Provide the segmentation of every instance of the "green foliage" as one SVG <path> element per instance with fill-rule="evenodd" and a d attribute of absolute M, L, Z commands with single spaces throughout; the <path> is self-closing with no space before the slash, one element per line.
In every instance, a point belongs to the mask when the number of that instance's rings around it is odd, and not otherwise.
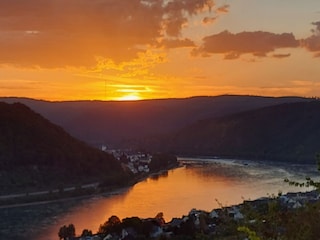
<path fill-rule="evenodd" d="M 305 182 L 299 182 L 291 180 L 290 180 L 287 178 L 284 179 L 284 183 L 285 182 L 292 186 L 301 187 L 312 187 L 320 191 L 320 181 L 316 181 L 309 177 L 306 177 Z M 317 169 L 320 173 L 320 154 L 318 153 L 316 155 Z"/>
<path fill-rule="evenodd" d="M 262 240 L 257 236 L 256 232 L 251 230 L 247 227 L 243 226 L 240 226 L 236 229 L 240 232 L 241 232 L 245 233 L 248 237 L 249 240 Z"/>
<path fill-rule="evenodd" d="M 311 204 L 294 212 L 291 212 L 287 217 L 288 221 L 287 222 L 287 232 L 286 230 L 287 239 L 297 239 L 301 240 L 314 239 L 318 239 L 320 232 L 320 204 L 319 202 Z"/>
<path fill-rule="evenodd" d="M 244 205 L 244 209 L 250 218 L 255 220 L 254 223 L 249 226 L 241 226 L 238 230 L 247 234 L 250 240 L 253 239 L 259 239 L 263 240 L 274 239 L 288 240 L 295 239 L 303 240 L 312 239 L 317 239 L 320 233 L 320 202 L 310 203 L 305 206 L 298 209 L 288 209 L 283 206 L 281 207 L 278 197 L 274 197 L 265 204 L 267 208 L 253 208 L 247 204 Z M 302 183 L 285 179 L 285 182 L 298 187 L 305 186 L 311 186 L 320 191 L 320 182 L 314 180 L 310 178 L 306 178 L 306 182 Z M 320 167 L 320 157 L 318 153 L 317 155 L 318 171 Z"/>

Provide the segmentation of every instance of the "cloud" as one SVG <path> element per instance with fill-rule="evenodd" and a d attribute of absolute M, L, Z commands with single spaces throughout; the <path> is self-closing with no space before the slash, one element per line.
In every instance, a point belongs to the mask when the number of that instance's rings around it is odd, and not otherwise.
<path fill-rule="evenodd" d="M 275 58 L 279 58 L 280 59 L 289 57 L 292 55 L 289 53 L 287 54 L 273 54 L 272 56 Z"/>
<path fill-rule="evenodd" d="M 278 34 L 267 32 L 260 31 L 252 32 L 243 32 L 235 34 L 231 33 L 227 31 L 225 31 L 203 38 L 203 44 L 198 49 L 193 51 L 193 54 L 204 54 L 202 53 L 211 54 L 216 54 L 214 53 L 225 54 L 225 59 L 234 59 L 238 58 L 243 54 L 250 54 L 261 57 L 265 56 L 269 53 L 281 48 L 295 48 L 299 46 L 299 41 L 295 39 L 294 35 L 290 33 L 286 33 Z"/>
<path fill-rule="evenodd" d="M 216 11 L 219 13 L 228 13 L 229 11 L 230 5 L 226 4 L 222 6 L 217 8 Z"/>
<path fill-rule="evenodd" d="M 213 0 L 170 0 L 120 0 L 50 0 L 46 1 L 40 0 L 0 0 L 0 64 L 9 64 L 27 66 L 38 66 L 48 68 L 53 68 L 69 66 L 94 66 L 97 57 L 109 58 L 117 62 L 126 61 L 136 58 L 139 53 L 144 52 L 147 48 L 158 44 L 158 39 L 162 39 L 168 36 L 179 37 L 182 28 L 188 24 L 188 16 L 195 15 L 211 9 L 214 5 Z"/>
<path fill-rule="evenodd" d="M 301 46 L 306 48 L 307 50 L 315 53 L 314 55 L 315 57 L 319 57 L 320 55 L 320 21 L 316 22 L 313 22 L 312 25 L 316 26 L 314 27 L 316 28 L 311 30 L 313 34 L 309 37 L 305 39 L 301 40 Z"/>
<path fill-rule="evenodd" d="M 202 21 L 202 24 L 206 25 L 214 23 L 218 18 L 219 15 L 222 14 L 228 13 L 229 11 L 230 6 L 227 4 L 224 5 L 219 7 L 218 6 L 215 10 L 214 8 L 214 12 L 218 15 L 216 16 L 214 16 L 204 17 Z"/>
<path fill-rule="evenodd" d="M 187 38 L 183 39 L 166 39 L 162 40 L 159 44 L 160 46 L 164 46 L 166 48 L 172 48 L 189 47 L 195 47 L 195 43 L 191 40 Z"/>
<path fill-rule="evenodd" d="M 311 24 L 316 26 L 316 29 L 314 29 L 311 31 L 317 35 L 319 35 L 320 33 L 320 21 L 316 22 L 314 22 Z"/>
<path fill-rule="evenodd" d="M 159 64 L 167 61 L 165 53 L 159 53 L 156 51 L 151 51 L 149 50 L 143 53 L 138 53 L 139 57 L 130 61 L 118 63 L 115 62 L 110 59 L 100 58 L 96 66 L 88 71 L 86 72 L 92 77 L 92 73 L 97 74 L 100 78 L 101 74 L 108 76 L 110 75 L 115 75 L 122 78 L 128 78 L 139 77 L 141 81 L 145 75 L 149 75 L 149 70 L 155 66 Z"/>
<path fill-rule="evenodd" d="M 236 59 L 239 58 L 240 54 L 236 52 L 232 52 L 225 54 L 225 59 L 230 60 Z"/>
<path fill-rule="evenodd" d="M 202 21 L 203 24 L 205 25 L 210 24 L 216 21 L 217 19 L 217 17 L 204 17 Z"/>
<path fill-rule="evenodd" d="M 214 4 L 213 0 L 188 0 L 184 1 L 178 0 L 170 0 L 164 8 L 164 19 L 163 24 L 165 28 L 165 32 L 170 36 L 177 36 L 180 34 L 182 27 L 187 25 L 188 21 L 187 16 L 192 16 L 204 11 L 206 8 L 210 11 Z"/>

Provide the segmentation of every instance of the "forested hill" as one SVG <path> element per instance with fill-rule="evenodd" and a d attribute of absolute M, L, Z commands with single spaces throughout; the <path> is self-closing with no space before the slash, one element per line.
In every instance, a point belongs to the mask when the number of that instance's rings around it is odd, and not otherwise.
<path fill-rule="evenodd" d="M 108 145 L 120 142 L 121 140 L 154 135 L 172 132 L 202 119 L 225 116 L 231 114 L 289 102 L 293 102 L 310 101 L 310 99 L 297 97 L 271 97 L 251 96 L 223 95 L 222 96 L 204 97 L 196 97 L 181 99 L 165 99 L 124 102 L 110 101 L 83 101 L 61 102 L 51 102 L 22 98 L 0 98 L 0 100 L 10 103 L 16 102 L 20 102 L 26 105 L 52 122 L 62 127 L 73 136 L 86 142 L 94 145 L 104 143 Z"/>
<path fill-rule="evenodd" d="M 320 152 L 320 101 L 292 103 L 278 105 L 232 115 L 220 118 L 203 120 L 181 130 L 175 134 L 165 138 L 165 140 L 155 142 L 149 141 L 149 147 L 166 149 L 177 154 L 221 156 L 265 160 L 302 161 L 315 163 L 315 155 Z"/>
<path fill-rule="evenodd" d="M 102 178 L 111 174 L 121 174 L 122 170 L 117 160 L 111 156 L 97 149 L 90 147 L 86 144 L 72 137 L 60 127 L 53 124 L 21 103 L 8 104 L 0 101 L 0 187 L 1 191 L 17 190 L 20 188 L 36 188 L 55 186 L 62 184 L 78 183 L 92 181 Z"/>

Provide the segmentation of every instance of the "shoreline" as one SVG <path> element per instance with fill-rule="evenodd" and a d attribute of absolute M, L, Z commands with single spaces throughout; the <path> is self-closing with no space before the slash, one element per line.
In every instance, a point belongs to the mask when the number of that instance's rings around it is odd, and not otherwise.
<path fill-rule="evenodd" d="M 112 190 L 109 192 L 103 192 L 90 195 L 85 195 L 72 197 L 56 199 L 44 201 L 39 201 L 22 203 L 5 205 L 0 205 L 0 209 L 18 208 L 21 207 L 34 206 L 48 204 L 61 202 L 77 200 L 81 200 L 88 199 L 92 197 L 95 197 L 102 196 L 106 197 L 118 194 L 127 189 L 131 187 L 132 186 L 127 186 L 129 187 L 125 187 Z"/>
<path fill-rule="evenodd" d="M 175 166 L 169 166 L 156 172 L 153 172 L 146 175 L 137 176 L 130 181 L 126 185 L 112 186 L 99 188 L 99 186 L 95 186 L 83 188 L 78 188 L 74 187 L 70 190 L 60 192 L 58 189 L 53 190 L 49 190 L 38 192 L 27 193 L 7 195 L 8 197 L 5 195 L 0 196 L 0 209 L 5 209 L 23 207 L 41 205 L 60 202 L 75 200 L 80 199 L 85 199 L 97 196 L 111 196 L 121 192 L 132 187 L 140 182 L 144 181 L 149 178 L 156 176 L 173 169 L 180 167 L 179 165 Z M 5 203 L 8 201 L 16 201 L 13 203 Z"/>
<path fill-rule="evenodd" d="M 191 161 L 197 161 L 202 162 L 200 161 L 207 162 L 215 162 L 213 161 L 222 162 L 220 161 L 227 162 L 240 162 L 238 163 L 244 162 L 248 163 L 252 162 L 257 163 L 280 164 L 284 164 L 305 165 L 311 165 L 318 166 L 316 161 L 317 160 L 304 162 L 305 161 L 291 161 L 272 159 L 256 159 L 233 156 L 216 156 L 204 155 L 206 156 L 200 155 L 177 155 L 178 162 L 179 161 L 184 161 L 182 160 Z"/>
<path fill-rule="evenodd" d="M 0 209 L 40 205 L 58 202 L 68 201 L 76 199 L 84 199 L 97 196 L 108 196 L 113 195 L 114 192 L 122 191 L 123 189 L 127 189 L 131 187 L 140 182 L 144 181 L 149 178 L 153 178 L 166 172 L 180 167 L 186 162 L 203 163 L 231 164 L 248 165 L 252 165 L 249 163 L 256 163 L 256 161 L 252 160 L 232 159 L 212 157 L 207 156 L 203 157 L 178 156 L 177 159 L 178 165 L 171 165 L 163 169 L 153 172 L 147 174 L 143 174 L 136 176 L 127 183 L 123 185 L 101 187 L 98 182 L 90 184 L 86 184 L 79 187 L 68 187 L 62 191 L 58 189 L 52 190 L 44 190 L 37 192 L 14 194 L 8 195 L 8 198 L 2 197 L 7 195 L 0 195 Z M 258 161 L 259 163 L 263 163 L 265 161 Z M 276 164 L 278 162 L 271 162 Z M 311 165 L 310 163 L 305 165 Z M 282 164 L 282 162 L 277 164 Z"/>
<path fill-rule="evenodd" d="M 47 239 L 55 239 L 58 228 L 65 224 L 74 223 L 78 231 L 87 227 L 86 224 L 78 224 L 77 220 L 73 221 L 69 220 L 63 221 L 57 225 L 56 221 L 61 218 L 56 216 L 63 216 L 69 212 L 64 209 L 72 209 L 79 204 L 88 204 L 91 206 L 92 203 L 90 199 L 81 198 L 85 200 L 64 201 L 64 203 L 59 202 L 46 205 L 37 205 L 18 208 L 14 208 L 6 210 L 1 210 L 3 216 L 8 222 L 13 221 L 8 218 L 19 219 L 24 215 L 21 229 L 29 229 L 32 227 L 37 226 L 37 233 L 31 231 L 30 236 L 34 236 L 39 237 L 38 232 L 45 235 L 48 234 L 54 236 Z M 218 208 L 218 206 L 205 208 L 194 204 L 193 205 L 182 212 L 183 213 L 175 214 L 173 217 L 168 215 L 165 222 L 169 221 L 175 217 L 179 218 L 189 213 L 187 212 L 194 207 L 207 211 Z M 107 194 L 116 194 L 120 191 L 125 191 L 129 188 L 119 188 L 114 191 L 110 191 L 100 194 L 96 197 L 92 194 L 92 201 L 99 202 L 104 201 L 104 197 L 105 195 L 107 200 Z M 147 182 L 155 183 L 149 178 L 148 180 L 144 181 L 147 177 L 145 176 L 140 178 L 138 182 L 149 183 Z M 99 221 L 99 223 L 103 223 L 104 220 L 108 219 L 106 217 L 118 212 L 111 213 L 104 213 L 103 220 Z M 127 216 L 142 216 L 129 213 L 121 216 L 121 219 Z M 52 230 L 46 227 L 53 224 L 57 226 Z M 161 174 L 163 170 L 161 170 L 148 176 Z M 96 227 L 89 225 L 89 229 L 96 231 Z M 223 199 L 222 202 L 224 206 L 230 206 Z M 158 208 L 166 214 L 167 216 L 168 210 Z M 152 213 L 142 217 L 154 216 L 153 211 Z M 133 189 L 129 189 L 128 192 L 124 192 L 124 194 L 128 194 Z M 7 232 L 6 227 L 4 227 L 3 233 Z M 10 227 L 8 233 L 14 230 Z M 176 169 L 179 171 L 185 167 Z M 171 170 L 167 172 L 170 176 Z M 159 176 L 159 180 L 163 178 L 164 177 Z M 83 216 L 86 216 L 85 209 Z M 295 191 L 299 191 L 301 189 L 295 189 Z M 245 198 L 248 199 L 257 199 L 255 198 Z M 36 238 L 40 240 L 45 238 Z M 117 199 L 117 195 L 113 197 Z M 15 234 L 20 236 L 19 233 Z M 205 165 L 204 168 L 208 168 Z M 248 167 L 242 167 L 246 169 Z M 31 221 L 35 221 L 32 224 Z M 239 203 L 243 201 L 239 201 Z"/>
<path fill-rule="evenodd" d="M 98 182 L 76 186 L 68 187 L 62 190 L 61 189 L 47 190 L 43 190 L 35 192 L 30 192 L 4 195 L 0 195 L 0 209 L 38 205 L 42 204 L 66 201 L 74 199 L 80 199 L 103 195 L 112 195 L 112 193 L 123 189 L 132 187 L 132 186 L 149 178 L 155 177 L 167 171 L 181 167 L 181 162 L 192 162 L 207 163 L 205 162 L 214 163 L 236 164 L 245 165 L 252 165 L 249 163 L 256 163 L 256 160 L 233 159 L 229 158 L 221 158 L 213 156 L 177 156 L 178 165 L 171 165 L 163 169 L 153 172 L 136 176 L 127 183 L 123 185 L 101 187 Z M 268 163 L 283 164 L 283 162 L 279 162 L 267 161 Z M 258 161 L 260 164 L 266 161 Z M 314 165 L 306 163 L 302 165 Z M 300 165 L 298 162 L 294 164 Z"/>

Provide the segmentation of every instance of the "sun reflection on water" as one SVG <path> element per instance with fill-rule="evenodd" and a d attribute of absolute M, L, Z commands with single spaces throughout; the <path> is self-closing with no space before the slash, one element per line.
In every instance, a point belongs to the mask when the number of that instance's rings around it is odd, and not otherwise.
<path fill-rule="evenodd" d="M 95 197 L 81 202 L 62 216 L 59 216 L 57 222 L 51 226 L 46 231 L 46 236 L 57 236 L 58 229 L 63 225 L 73 223 L 80 234 L 84 228 L 97 232 L 100 224 L 105 222 L 110 216 L 115 215 L 122 219 L 128 217 L 136 216 L 143 218 L 154 217 L 158 212 L 163 212 L 165 220 L 169 221 L 174 217 L 181 217 L 187 214 L 193 208 L 209 211 L 215 208 L 219 208 L 221 204 L 225 206 L 241 203 L 245 200 L 255 199 L 270 194 L 277 194 L 280 190 L 284 193 L 288 191 L 303 191 L 300 189 L 293 189 L 283 182 L 284 172 L 288 175 L 294 176 L 294 173 L 278 167 L 240 164 L 236 165 L 227 165 L 219 163 L 214 164 L 194 165 L 186 166 L 155 175 L 131 187 L 115 193 L 111 195 Z"/>

